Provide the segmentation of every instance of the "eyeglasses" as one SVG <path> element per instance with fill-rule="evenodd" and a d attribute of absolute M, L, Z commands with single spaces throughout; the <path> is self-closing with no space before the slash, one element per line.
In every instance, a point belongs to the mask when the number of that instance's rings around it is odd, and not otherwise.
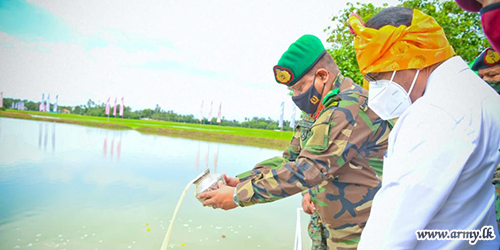
<path fill-rule="evenodd" d="M 364 79 L 369 82 L 373 81 L 377 81 L 377 79 L 379 74 L 377 73 L 368 73 L 364 75 Z"/>

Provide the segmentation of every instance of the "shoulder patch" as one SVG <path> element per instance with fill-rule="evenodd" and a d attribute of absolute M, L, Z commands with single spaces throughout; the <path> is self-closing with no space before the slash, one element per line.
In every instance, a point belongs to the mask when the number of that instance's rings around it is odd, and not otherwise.
<path fill-rule="evenodd" d="M 273 69 L 276 80 L 280 83 L 286 85 L 292 81 L 293 81 L 294 77 L 293 72 L 289 69 L 275 65 Z"/>

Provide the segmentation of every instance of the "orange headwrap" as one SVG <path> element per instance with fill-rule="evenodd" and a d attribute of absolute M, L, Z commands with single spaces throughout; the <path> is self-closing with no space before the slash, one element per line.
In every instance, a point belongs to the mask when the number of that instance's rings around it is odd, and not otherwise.
<path fill-rule="evenodd" d="M 351 15 L 348 22 L 355 34 L 354 47 L 358 63 L 360 70 L 363 75 L 373 72 L 380 72 L 395 71 L 409 69 L 421 69 L 439 62 L 446 60 L 455 55 L 454 49 L 450 46 L 443 30 L 431 16 L 427 15 L 416 9 L 413 12 L 413 17 L 410 27 L 403 25 L 396 27 L 387 25 L 378 30 L 364 26 L 362 21 L 355 15 Z"/>

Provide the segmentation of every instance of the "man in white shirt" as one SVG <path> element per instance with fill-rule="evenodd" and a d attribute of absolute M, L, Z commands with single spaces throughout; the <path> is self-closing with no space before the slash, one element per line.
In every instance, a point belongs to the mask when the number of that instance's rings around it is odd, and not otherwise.
<path fill-rule="evenodd" d="M 371 215 L 362 234 L 358 249 L 499 249 L 500 241 L 495 220 L 494 187 L 491 183 L 494 170 L 500 159 L 500 96 L 488 85 L 470 70 L 462 58 L 456 56 L 443 31 L 433 18 L 419 11 L 401 7 L 394 7 L 383 10 L 365 24 L 355 15 L 350 17 L 349 23 L 356 37 L 354 46 L 361 72 L 370 83 L 369 105 L 383 120 L 400 117 L 389 137 L 389 145 L 384 162 L 382 187 L 374 198 Z M 445 230 L 441 240 L 425 231 L 416 230 Z M 427 236 L 427 240 L 419 240 L 418 236 Z"/>

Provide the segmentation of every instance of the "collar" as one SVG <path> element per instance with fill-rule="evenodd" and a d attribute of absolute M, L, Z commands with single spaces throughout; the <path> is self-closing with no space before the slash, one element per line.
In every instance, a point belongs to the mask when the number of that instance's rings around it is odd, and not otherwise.
<path fill-rule="evenodd" d="M 340 87 L 344 79 L 344 76 L 339 72 L 336 77 L 332 86 L 336 88 L 334 88 L 323 98 L 322 103 L 324 106 L 328 100 L 333 97 L 339 94 L 340 90 Z"/>

